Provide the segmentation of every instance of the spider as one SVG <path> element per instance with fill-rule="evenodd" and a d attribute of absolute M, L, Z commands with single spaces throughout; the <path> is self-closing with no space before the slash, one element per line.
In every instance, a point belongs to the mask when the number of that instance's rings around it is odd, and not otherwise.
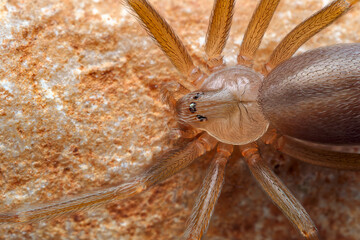
<path fill-rule="evenodd" d="M 195 102 L 191 102 L 188 104 L 188 108 L 191 113 L 194 113 L 199 111 L 199 104 L 198 104 Z M 205 93 L 203 92 L 197 92 L 190 96 L 195 100 L 197 100 L 203 98 Z M 196 119 L 197 119 L 201 122 L 205 122 L 209 121 L 207 115 L 202 115 L 196 114 Z M 172 95 L 169 95 L 168 93 L 168 101 L 171 104 L 172 99 L 171 98 Z M 224 144 L 225 149 L 219 148 L 221 150 L 220 153 L 222 153 L 224 149 L 224 151 L 226 155 L 226 148 L 228 151 Z M 280 146 L 278 147 L 282 150 L 286 149 L 286 146 Z M 215 67 L 211 66 L 215 69 L 217 68 L 216 63 L 220 61 L 215 61 Z M 271 140 L 273 135 L 271 135 L 269 139 L 270 142 Z M 246 62 L 245 65 L 252 64 L 247 62 Z M 198 135 L 202 140 L 201 136 L 205 136 L 203 135 Z M 206 137 L 207 140 L 211 139 L 212 138 Z M 246 150 L 245 152 L 243 151 L 246 156 Z M 191 86 L 187 86 L 190 88 L 191 88 Z M 222 139 L 224 140 L 222 141 L 228 141 L 226 140 Z M 183 84 L 186 85 L 186 82 Z M 275 140 L 277 141 L 276 137 Z M 219 69 L 221 67 L 220 65 Z M 191 144 L 191 143 L 192 142 L 188 143 Z M 189 129 L 184 129 L 187 130 Z"/>

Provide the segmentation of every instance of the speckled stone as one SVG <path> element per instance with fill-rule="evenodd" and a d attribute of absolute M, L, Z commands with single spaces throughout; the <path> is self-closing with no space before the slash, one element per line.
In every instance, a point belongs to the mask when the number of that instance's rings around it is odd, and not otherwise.
<path fill-rule="evenodd" d="M 28 204 L 56 200 L 66 195 L 78 193 L 123 182 L 153 163 L 161 152 L 171 147 L 168 132 L 174 125 L 173 113 L 159 100 L 160 85 L 164 82 L 176 81 L 180 76 L 168 60 L 119 1 L 77 0 L 9 0 L 0 2 L 0 210 L 11 209 Z M 184 171 L 145 193 L 125 201 L 115 202 L 98 209 L 56 219 L 27 225 L 0 226 L 0 239 L 148 239 L 179 239 L 183 230 L 211 156 L 205 155 Z M 264 155 L 279 176 L 304 205 L 318 227 L 323 240 L 360 240 L 360 176 L 358 172 L 342 171 L 311 166 L 265 148 Z M 275 240 L 284 239 L 293 240 L 301 238 L 288 221 L 266 196 L 257 185 L 242 159 L 235 153 L 229 162 L 226 174 L 226 181 L 205 239 L 210 240 L 230 239 Z M 207 25 L 212 6 L 212 0 L 152 0 L 153 5 L 158 8 L 177 32 L 197 63 L 201 65 Z M 297 24 L 329 1 L 299 0 L 295 1 L 282 1 L 257 54 L 258 64 L 265 62 L 280 39 Z M 360 42 L 360 5 L 304 45 L 299 52 L 318 47 L 343 42 Z M 257 1 L 251 0 L 238 0 L 230 37 L 224 53 L 229 64 L 233 64 L 246 27 Z"/>

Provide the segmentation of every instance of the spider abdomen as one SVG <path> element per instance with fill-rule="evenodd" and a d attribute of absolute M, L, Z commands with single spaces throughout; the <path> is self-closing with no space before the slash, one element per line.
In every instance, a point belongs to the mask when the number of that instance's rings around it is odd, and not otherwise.
<path fill-rule="evenodd" d="M 343 44 L 320 48 L 313 50 L 292 58 L 282 63 L 271 72 L 265 79 L 259 91 L 259 103 L 265 116 L 270 122 L 275 127 L 285 135 L 308 141 L 329 144 L 360 144 L 360 44 L 356 44 Z"/>

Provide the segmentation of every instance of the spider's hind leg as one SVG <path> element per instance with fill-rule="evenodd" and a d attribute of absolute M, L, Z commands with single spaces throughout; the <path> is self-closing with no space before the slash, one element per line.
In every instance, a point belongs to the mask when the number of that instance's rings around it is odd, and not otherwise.
<path fill-rule="evenodd" d="M 287 137 L 281 137 L 276 140 L 273 145 L 279 149 L 282 152 L 288 155 L 297 159 L 311 164 L 320 166 L 333 168 L 347 170 L 360 170 L 360 154 L 351 152 L 339 152 L 321 148 L 309 145 L 297 140 L 292 139 Z"/>
<path fill-rule="evenodd" d="M 284 136 L 278 134 L 275 129 L 271 129 L 262 137 L 262 140 L 265 144 L 269 144 L 278 150 L 294 158 L 311 164 L 320 166 L 333 168 L 347 170 L 360 170 L 360 154 L 356 151 L 358 147 L 330 145 L 316 144 L 308 142 L 298 140 Z"/>
<path fill-rule="evenodd" d="M 314 224 L 309 215 L 301 204 L 292 194 L 283 183 L 270 168 L 267 164 L 261 157 L 257 145 L 255 143 L 240 147 L 244 157 L 253 175 L 266 193 L 284 214 L 298 229 L 301 234 L 308 240 L 318 240 L 319 238 L 317 230 Z"/>

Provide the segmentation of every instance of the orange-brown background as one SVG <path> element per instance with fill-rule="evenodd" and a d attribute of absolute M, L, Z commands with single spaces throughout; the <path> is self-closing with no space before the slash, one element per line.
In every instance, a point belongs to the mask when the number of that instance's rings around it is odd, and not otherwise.
<path fill-rule="evenodd" d="M 153 157 L 169 147 L 168 132 L 174 122 L 172 114 L 159 100 L 159 86 L 162 82 L 175 81 L 180 76 L 135 20 L 118 1 L 60 0 L 11 0 L 0 2 L 0 54 L 0 209 L 13 208 L 24 204 L 58 199 L 63 196 L 121 182 L 136 174 L 154 161 Z M 0 239 L 178 239 L 184 228 L 210 157 L 205 156 L 183 172 L 145 193 L 130 200 L 112 203 L 102 208 L 54 220 L 20 226 L 0 226 Z M 276 172 L 304 205 L 314 220 L 325 240 L 359 240 L 360 226 L 360 173 L 334 170 L 311 166 L 265 149 L 263 154 L 271 163 Z M 258 187 L 241 159 L 235 156 L 229 162 L 226 174 L 226 181 L 213 216 L 206 239 L 301 239 L 287 220 Z M 153 0 L 154 4 L 172 25 L 196 61 L 200 63 L 203 56 L 204 38 L 212 5 L 212 0 L 187 0 L 183 1 Z M 280 4 L 258 53 L 259 62 L 264 62 L 280 39 L 299 22 L 329 1 L 300 0 L 294 1 L 283 0 Z M 360 42 L 360 6 L 356 6 L 351 11 L 326 30 L 314 37 L 300 51 L 342 42 Z M 238 0 L 230 37 L 225 52 L 227 62 L 233 64 L 247 24 L 257 1 L 249 0 Z"/>

